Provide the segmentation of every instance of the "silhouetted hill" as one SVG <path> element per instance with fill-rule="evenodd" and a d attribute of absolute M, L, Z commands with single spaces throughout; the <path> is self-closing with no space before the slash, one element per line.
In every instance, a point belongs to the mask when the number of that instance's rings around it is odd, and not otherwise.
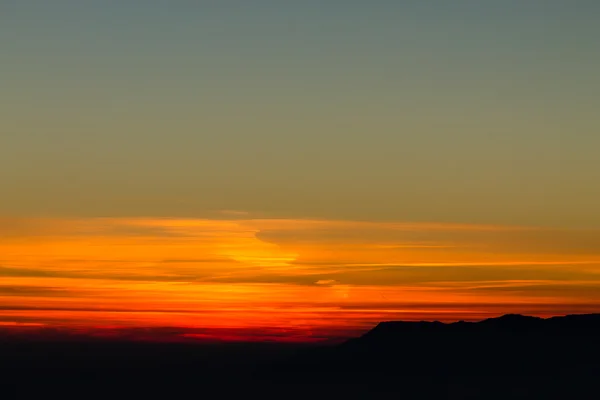
<path fill-rule="evenodd" d="M 600 314 L 572 315 L 561 317 L 554 317 L 546 319 L 535 317 L 512 314 L 508 314 L 497 318 L 492 318 L 477 322 L 466 322 L 462 321 L 448 324 L 437 322 L 408 322 L 398 321 L 382 322 L 360 338 L 351 340 L 342 346 L 346 346 L 359 344 L 366 346 L 393 346 L 404 345 L 401 339 L 417 335 L 421 337 L 434 335 L 437 339 L 452 338 L 456 340 L 461 339 L 477 339 L 483 337 L 493 336 L 500 340 L 506 339 L 510 336 L 539 333 L 545 336 L 561 337 L 578 336 L 587 336 L 600 331 Z"/>
<path fill-rule="evenodd" d="M 453 371 L 460 367 L 477 371 L 486 367 L 498 369 L 510 362 L 510 369 L 522 368 L 527 365 L 534 365 L 542 370 L 549 365 L 540 362 L 545 360 L 555 364 L 554 360 L 559 357 L 573 361 L 582 361 L 600 349 L 597 340 L 600 336 L 600 314 L 582 315 L 574 315 L 544 319 L 536 317 L 509 314 L 501 317 L 488 319 L 478 322 L 459 322 L 447 324 L 439 322 L 405 322 L 399 321 L 383 322 L 359 338 L 350 340 L 336 348 L 332 353 L 346 364 L 368 359 L 378 363 L 369 368 L 390 370 L 408 368 L 413 370 L 418 366 L 434 369 L 441 365 L 449 365 Z M 402 359 L 402 363 L 395 362 L 388 364 L 384 361 Z"/>
<path fill-rule="evenodd" d="M 600 376 L 600 314 L 588 315 L 575 315 L 545 319 L 518 315 L 507 315 L 478 322 L 459 322 L 447 324 L 439 322 L 406 322 L 398 321 L 382 322 L 361 337 L 315 354 L 304 354 L 286 365 L 288 375 L 311 375 L 313 381 L 342 382 L 366 382 L 391 391 L 400 381 L 405 392 L 417 397 L 434 398 L 441 395 L 448 396 L 456 387 L 465 388 L 483 398 L 496 398 L 496 393 L 503 393 L 499 398 L 520 398 L 517 394 L 503 390 L 509 388 L 528 394 L 525 398 L 584 398 L 594 387 L 595 378 Z M 543 397 L 534 397 L 535 392 Z"/>

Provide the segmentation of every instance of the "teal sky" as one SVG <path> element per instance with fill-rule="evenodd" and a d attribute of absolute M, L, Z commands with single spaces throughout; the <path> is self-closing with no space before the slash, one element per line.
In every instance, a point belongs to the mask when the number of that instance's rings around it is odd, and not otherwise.
<path fill-rule="evenodd" d="M 142 1 L 8 0 L 0 2 L 0 216 L 151 216 L 204 217 L 220 210 L 238 210 L 269 217 L 493 223 L 600 228 L 600 40 L 600 2 L 594 0 L 468 1 L 263 1 Z"/>

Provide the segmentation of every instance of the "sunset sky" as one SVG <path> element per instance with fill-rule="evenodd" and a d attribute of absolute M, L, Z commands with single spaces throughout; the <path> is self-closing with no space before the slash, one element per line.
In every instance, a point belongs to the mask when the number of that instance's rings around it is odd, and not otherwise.
<path fill-rule="evenodd" d="M 544 316 L 600 310 L 600 2 L 594 0 L 264 1 L 142 1 L 10 0 L 0 2 L 0 329 L 57 329 L 101 336 L 173 328 L 167 336 L 245 340 L 319 340 L 356 335 L 384 319 L 474 320 L 515 312 Z"/>

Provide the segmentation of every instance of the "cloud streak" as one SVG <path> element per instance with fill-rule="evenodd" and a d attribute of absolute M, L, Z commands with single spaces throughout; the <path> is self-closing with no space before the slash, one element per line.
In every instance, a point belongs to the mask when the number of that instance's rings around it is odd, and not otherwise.
<path fill-rule="evenodd" d="M 0 315 L 5 323 L 22 321 L 72 327 L 89 325 L 214 327 L 238 329 L 293 326 L 355 330 L 382 319 L 435 316 L 451 319 L 463 318 L 472 310 L 478 315 L 496 314 L 504 308 L 549 314 L 593 308 L 600 300 L 600 232 L 591 230 L 565 230 L 515 226 L 274 219 L 251 219 L 245 213 L 227 213 L 227 219 L 130 218 L 34 219 L 1 219 L 0 231 Z"/>

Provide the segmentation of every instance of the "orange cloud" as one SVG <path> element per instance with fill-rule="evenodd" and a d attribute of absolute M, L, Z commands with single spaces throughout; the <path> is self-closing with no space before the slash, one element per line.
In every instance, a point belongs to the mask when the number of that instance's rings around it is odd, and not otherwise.
<path fill-rule="evenodd" d="M 53 326 L 168 326 L 229 329 L 289 328 L 292 336 L 315 329 L 339 332 L 355 332 L 383 319 L 412 318 L 462 319 L 516 311 L 546 314 L 592 310 L 600 304 L 600 232 L 517 227 L 453 224 L 384 223 L 349 221 L 250 219 L 236 213 L 226 220 L 157 218 L 1 219 L 0 231 L 0 324 L 41 324 Z"/>

